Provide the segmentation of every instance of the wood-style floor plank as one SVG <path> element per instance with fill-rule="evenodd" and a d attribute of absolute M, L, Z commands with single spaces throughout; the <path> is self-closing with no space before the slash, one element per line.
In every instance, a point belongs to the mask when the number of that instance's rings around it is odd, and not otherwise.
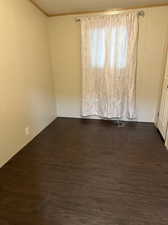
<path fill-rule="evenodd" d="M 67 119 L 62 118 L 55 121 L 0 170 L 0 225 L 168 225 L 168 154 L 160 137 L 156 129 L 152 124 L 138 123 L 130 123 L 123 127 L 117 127 L 110 121 Z"/>

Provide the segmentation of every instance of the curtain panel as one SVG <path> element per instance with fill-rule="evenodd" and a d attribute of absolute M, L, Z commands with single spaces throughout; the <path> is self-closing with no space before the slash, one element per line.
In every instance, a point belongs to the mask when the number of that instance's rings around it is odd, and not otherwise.
<path fill-rule="evenodd" d="M 136 74 L 137 54 L 138 32 L 138 17 L 137 12 L 133 12 L 116 15 L 86 17 L 81 17 L 81 39 L 82 69 L 82 116 L 98 116 L 108 118 L 133 119 L 136 118 L 136 98 L 135 94 L 136 84 Z"/>

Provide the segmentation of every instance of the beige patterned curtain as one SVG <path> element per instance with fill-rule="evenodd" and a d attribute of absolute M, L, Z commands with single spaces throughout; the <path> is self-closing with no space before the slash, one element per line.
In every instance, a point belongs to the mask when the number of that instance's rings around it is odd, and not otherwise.
<path fill-rule="evenodd" d="M 85 17 L 81 18 L 82 59 L 82 73 L 83 77 L 82 82 L 82 116 L 98 116 L 108 118 L 134 119 L 136 117 L 135 108 L 135 87 L 137 54 L 138 26 L 138 17 L 137 12 L 133 12 L 116 15 Z"/>

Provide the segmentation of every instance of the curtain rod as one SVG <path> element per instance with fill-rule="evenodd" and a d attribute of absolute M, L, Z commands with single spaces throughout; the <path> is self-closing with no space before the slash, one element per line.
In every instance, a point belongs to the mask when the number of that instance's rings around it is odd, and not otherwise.
<path fill-rule="evenodd" d="M 143 16 L 144 17 L 145 16 L 145 12 L 142 10 L 140 11 L 138 11 L 137 15 L 139 16 Z M 75 18 L 76 23 L 77 22 L 80 22 L 81 20 L 81 19 L 77 17 L 78 18 Z M 121 12 L 123 11 L 118 11 L 116 14 L 120 13 Z M 114 12 L 115 12 L 115 11 L 114 10 Z M 109 15 L 109 14 L 108 13 L 108 15 Z"/>

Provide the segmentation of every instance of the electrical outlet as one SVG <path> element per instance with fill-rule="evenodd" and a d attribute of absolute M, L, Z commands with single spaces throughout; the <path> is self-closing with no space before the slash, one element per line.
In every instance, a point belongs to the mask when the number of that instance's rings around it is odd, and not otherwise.
<path fill-rule="evenodd" d="M 25 134 L 26 136 L 30 135 L 30 127 L 29 126 L 25 128 Z"/>

